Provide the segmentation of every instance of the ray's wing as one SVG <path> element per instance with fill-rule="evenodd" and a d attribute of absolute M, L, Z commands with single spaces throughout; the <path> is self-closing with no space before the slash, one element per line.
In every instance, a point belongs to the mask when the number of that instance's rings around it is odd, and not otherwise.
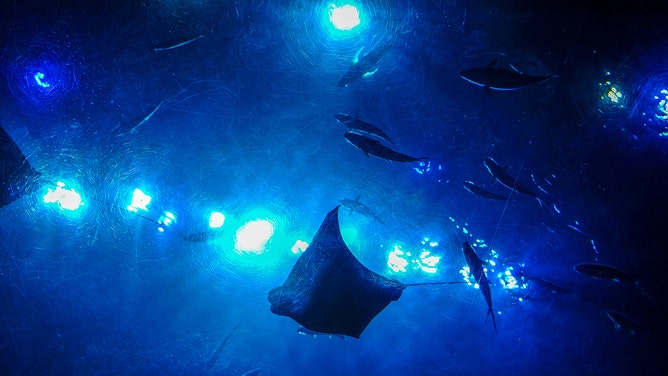
<path fill-rule="evenodd" d="M 325 218 L 311 244 L 304 253 L 300 256 L 284 284 L 270 291 L 268 298 L 271 305 L 270 309 L 273 313 L 289 317 L 310 330 L 331 334 L 341 334 L 358 338 L 375 316 L 383 310 L 390 302 L 398 300 L 406 286 L 397 281 L 386 278 L 373 272 L 360 263 L 349 250 L 342 239 L 338 219 L 338 205 Z"/>

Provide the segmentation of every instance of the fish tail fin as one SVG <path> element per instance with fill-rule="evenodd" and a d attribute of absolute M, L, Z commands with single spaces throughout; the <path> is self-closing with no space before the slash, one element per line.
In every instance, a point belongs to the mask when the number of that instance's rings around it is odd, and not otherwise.
<path fill-rule="evenodd" d="M 495 331 L 496 332 L 497 332 L 497 328 L 495 320 L 495 316 L 492 307 L 489 307 L 485 321 L 485 325 L 486 323 L 488 318 L 491 314 L 493 324 Z"/>

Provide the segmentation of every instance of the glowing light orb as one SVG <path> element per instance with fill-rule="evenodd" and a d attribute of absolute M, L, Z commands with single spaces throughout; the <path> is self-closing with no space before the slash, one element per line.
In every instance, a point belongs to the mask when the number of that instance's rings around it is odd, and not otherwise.
<path fill-rule="evenodd" d="M 225 216 L 223 213 L 217 212 L 212 212 L 209 218 L 209 227 L 212 228 L 218 228 L 222 227 L 225 221 Z"/>
<path fill-rule="evenodd" d="M 272 237 L 274 233 L 274 227 L 272 223 L 267 220 L 255 220 L 247 223 L 237 230 L 235 241 L 235 250 L 240 253 L 251 253 L 260 254 L 266 252 L 266 245 Z"/>
<path fill-rule="evenodd" d="M 291 249 L 292 253 L 296 254 L 303 253 L 307 248 L 309 244 L 306 242 L 301 240 L 297 240 Z"/>
<path fill-rule="evenodd" d="M 45 77 L 44 73 L 40 72 L 36 72 L 38 73 L 35 73 L 34 78 L 38 85 L 44 88 L 48 88 L 52 86 L 51 85 L 49 82 L 45 81 Z"/>
<path fill-rule="evenodd" d="M 359 12 L 356 6 L 348 4 L 338 7 L 334 4 L 330 4 L 329 11 L 329 20 L 334 27 L 338 30 L 351 30 L 359 25 L 361 21 Z"/>
<path fill-rule="evenodd" d="M 45 203 L 53 204 L 57 204 L 60 209 L 71 211 L 74 211 L 83 206 L 83 201 L 80 194 L 73 189 L 65 189 L 65 184 L 59 181 L 55 189 L 48 188 L 46 193 L 43 198 Z"/>
<path fill-rule="evenodd" d="M 141 189 L 136 188 L 133 193 L 132 199 L 130 205 L 128 205 L 127 210 L 136 213 L 140 210 L 144 211 L 148 210 L 147 206 L 151 203 L 152 198 L 140 190 Z"/>

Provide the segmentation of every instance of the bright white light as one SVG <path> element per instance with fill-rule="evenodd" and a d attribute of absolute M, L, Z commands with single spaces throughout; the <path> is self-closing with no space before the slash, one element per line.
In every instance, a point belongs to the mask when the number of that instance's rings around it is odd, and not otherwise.
<path fill-rule="evenodd" d="M 218 228 L 222 227 L 225 221 L 225 217 L 223 213 L 217 212 L 212 212 L 209 218 L 209 227 L 212 228 Z"/>
<path fill-rule="evenodd" d="M 360 17 L 358 9 L 355 6 L 348 4 L 338 7 L 334 4 L 330 4 L 329 17 L 330 21 L 335 28 L 339 30 L 351 30 L 360 24 Z"/>
<path fill-rule="evenodd" d="M 259 254 L 265 252 L 266 243 L 270 240 L 274 233 L 274 227 L 268 220 L 256 220 L 247 223 L 236 231 L 235 250 L 244 253 L 254 253 Z"/>
<path fill-rule="evenodd" d="M 55 190 L 49 188 L 43 199 L 45 203 L 58 203 L 59 208 L 72 211 L 76 210 L 83 205 L 82 199 L 79 193 L 78 193 L 73 189 L 64 189 L 65 184 L 61 182 L 57 182 L 57 186 Z"/>
<path fill-rule="evenodd" d="M 397 244 L 395 245 L 393 250 L 389 253 L 388 258 L 387 265 L 395 272 L 406 272 L 406 267 L 408 264 L 408 260 L 404 257 L 404 253 Z"/>
<path fill-rule="evenodd" d="M 297 240 L 291 249 L 291 251 L 295 254 L 301 253 L 305 251 L 307 249 L 308 245 L 308 243 L 304 241 L 300 240 Z"/>
<path fill-rule="evenodd" d="M 146 211 L 148 210 L 147 207 L 150 202 L 152 198 L 144 193 L 138 188 L 134 190 L 131 203 L 127 208 L 130 212 L 138 212 L 139 210 Z"/>

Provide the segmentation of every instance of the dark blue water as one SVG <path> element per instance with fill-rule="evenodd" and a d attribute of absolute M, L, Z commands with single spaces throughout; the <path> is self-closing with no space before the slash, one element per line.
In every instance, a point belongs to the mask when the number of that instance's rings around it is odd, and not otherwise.
<path fill-rule="evenodd" d="M 18 199 L 0 208 L 0 367 L 6 375 L 354 375 L 663 374 L 666 370 L 665 242 L 668 206 L 668 31 L 665 27 L 666 8 L 650 3 L 602 7 L 579 2 L 487 1 L 357 1 L 363 24 L 349 32 L 335 31 L 327 19 L 329 1 L 118 1 L 0 2 L 0 123 L 41 176 L 29 178 Z M 367 216 L 342 207 L 340 221 L 344 239 L 355 256 L 370 270 L 404 283 L 465 281 L 462 242 L 470 242 L 486 262 L 498 332 L 485 317 L 488 308 L 479 289 L 472 284 L 410 287 L 374 319 L 359 339 L 298 334 L 299 323 L 270 312 L 267 293 L 284 282 L 300 254 L 291 251 L 298 240 L 310 243 L 325 215 L 343 199 L 357 199 L 373 212 Z M 396 144 L 383 143 L 406 155 L 429 158 L 428 162 L 391 162 L 363 154 L 342 137 L 347 129 L 333 117 L 340 112 L 381 127 Z M 494 60 L 493 67 L 540 76 L 559 76 L 517 90 L 489 92 L 459 77 L 461 70 L 487 67 Z M 336 86 L 356 58 L 384 45 L 391 46 L 365 76 L 344 87 Z M 490 156 L 541 199 L 514 192 L 493 181 L 482 161 Z M 590 278 L 573 270 L 580 262 L 612 265 L 639 283 Z M 58 180 L 81 195 L 83 206 L 71 211 L 43 201 Z M 272 233 L 250 232 L 258 250 L 240 244 L 244 225 L 260 220 L 271 225 Z M 153 197 L 145 211 L 127 211 L 135 187 Z M 466 180 L 509 199 L 497 201 L 477 197 L 462 187 Z M 217 230 L 207 229 L 211 211 L 223 212 L 226 222 Z M 168 50 L 153 50 L 160 42 L 203 37 Z M 616 329 L 609 309 L 633 319 Z M 176 217 L 171 226 L 163 222 L 167 211 Z"/>

